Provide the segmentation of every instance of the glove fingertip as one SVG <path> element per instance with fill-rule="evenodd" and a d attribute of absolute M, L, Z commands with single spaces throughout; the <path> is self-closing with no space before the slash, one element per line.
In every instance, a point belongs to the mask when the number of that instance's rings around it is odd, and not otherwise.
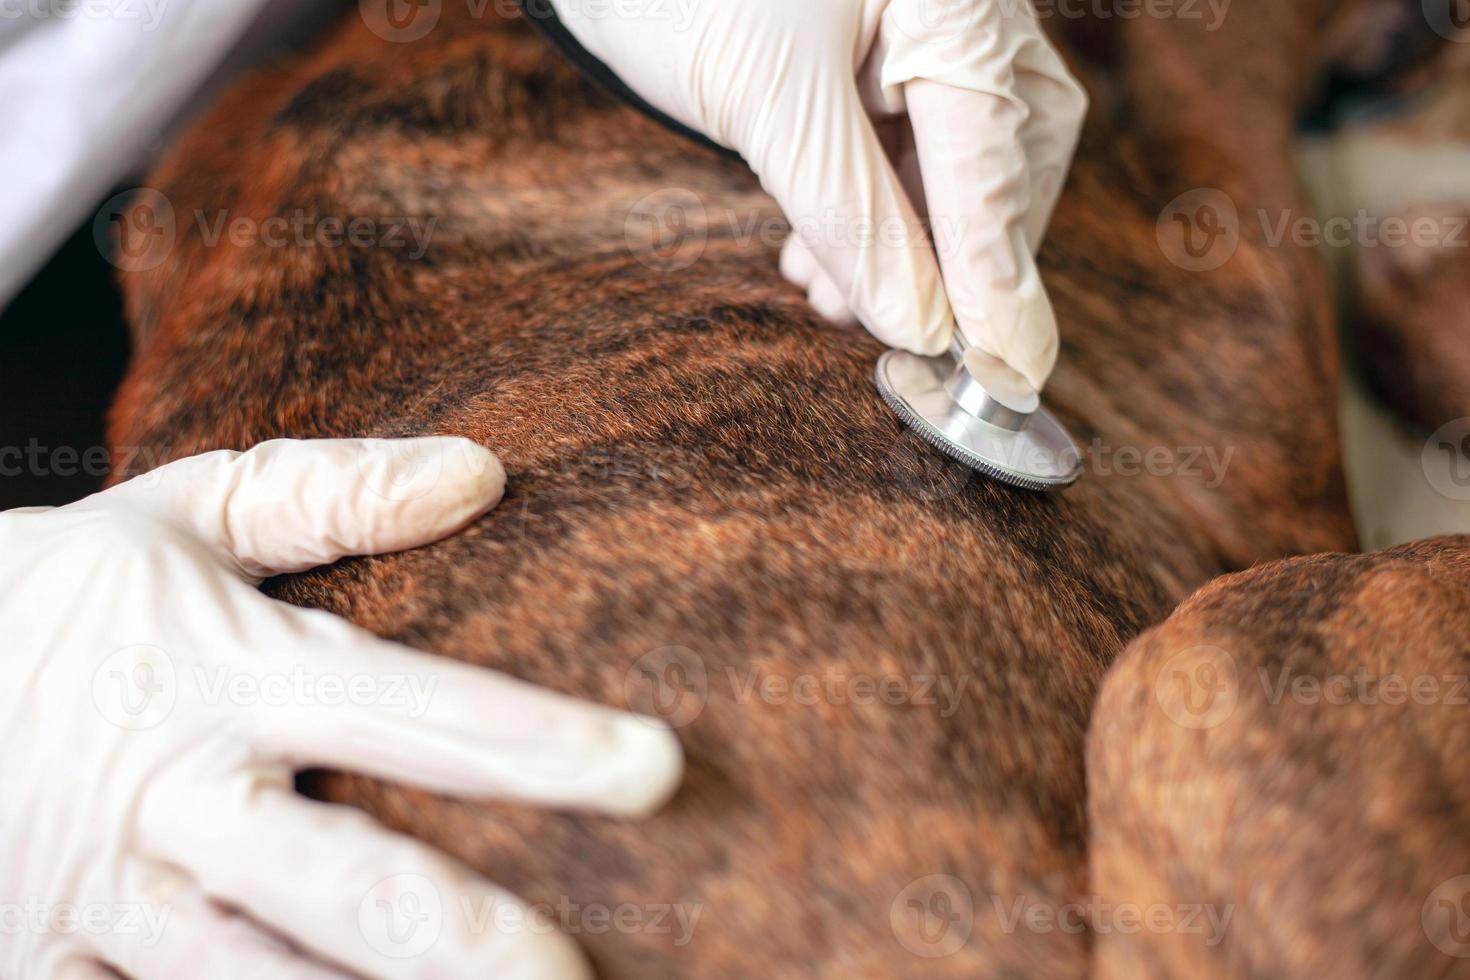
<path fill-rule="evenodd" d="M 502 498 L 507 480 L 504 468 L 496 454 L 467 438 L 431 436 L 404 440 L 374 441 L 363 445 L 357 467 L 365 490 L 364 499 L 371 509 L 390 516 L 394 526 L 392 536 L 400 546 L 420 543 L 451 533 L 493 508 Z M 364 521 L 367 527 L 381 522 Z"/>
<path fill-rule="evenodd" d="M 494 452 L 474 441 L 463 437 L 445 437 L 445 441 L 452 445 L 452 451 L 447 452 L 453 472 L 451 478 L 457 480 L 467 498 L 473 505 L 481 508 L 480 513 L 493 507 L 502 500 L 507 479 L 503 464 Z"/>
<path fill-rule="evenodd" d="M 675 732 L 664 721 L 644 716 L 629 716 L 620 722 L 617 738 L 620 763 L 595 801 L 596 808 L 612 816 L 634 819 L 644 818 L 658 811 L 674 796 L 683 778 L 685 763 L 683 747 Z"/>
<path fill-rule="evenodd" d="M 517 938 L 514 945 L 498 947 L 492 950 L 478 975 L 501 978 L 501 980 L 593 980 L 594 975 L 585 954 L 573 939 L 558 928 L 525 929 Z M 459 964 L 445 964 L 452 967 Z"/>

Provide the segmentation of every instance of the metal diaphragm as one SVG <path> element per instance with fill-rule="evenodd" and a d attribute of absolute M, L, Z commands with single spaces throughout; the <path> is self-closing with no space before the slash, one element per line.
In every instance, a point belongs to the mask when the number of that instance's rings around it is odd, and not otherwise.
<path fill-rule="evenodd" d="M 962 347 L 953 354 L 926 357 L 899 350 L 888 351 L 879 359 L 875 382 L 885 401 L 911 429 L 942 452 L 982 474 L 1014 486 L 1041 491 L 1059 490 L 1076 482 L 1082 472 L 1081 452 L 1063 427 L 1040 403 L 1034 392 L 1019 396 L 999 390 L 1004 387 L 976 377 L 966 366 Z"/>

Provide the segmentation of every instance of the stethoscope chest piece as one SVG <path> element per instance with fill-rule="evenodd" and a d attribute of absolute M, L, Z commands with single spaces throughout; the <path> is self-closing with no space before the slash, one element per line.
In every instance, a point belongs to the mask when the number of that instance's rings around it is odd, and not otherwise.
<path fill-rule="evenodd" d="M 1036 394 L 1012 383 L 1013 372 L 998 363 L 989 369 L 981 358 L 966 359 L 962 340 L 950 353 L 929 358 L 896 349 L 886 352 L 877 363 L 876 380 L 881 395 L 907 426 L 940 451 L 980 473 L 1013 486 L 1040 491 L 1060 490 L 1077 481 L 1083 470 L 1080 451 L 1063 426 L 1042 406 Z"/>

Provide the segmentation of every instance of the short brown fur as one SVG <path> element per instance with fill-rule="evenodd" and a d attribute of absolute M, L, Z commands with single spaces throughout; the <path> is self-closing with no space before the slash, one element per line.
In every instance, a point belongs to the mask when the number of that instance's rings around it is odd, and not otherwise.
<path fill-rule="evenodd" d="M 673 804 L 645 824 L 449 801 L 362 779 L 328 775 L 313 788 L 445 848 L 532 901 L 702 905 L 704 916 L 687 947 L 647 931 L 581 935 L 603 977 L 1082 976 L 1092 936 L 1005 930 L 991 902 L 1060 905 L 1090 893 L 1083 746 L 1097 684 L 1127 642 L 1216 575 L 1286 555 L 1352 549 L 1334 422 L 1337 382 L 1326 277 L 1314 253 L 1246 238 L 1225 267 L 1202 275 L 1174 265 L 1158 241 L 1160 212 L 1195 187 L 1221 188 L 1244 208 L 1299 208 L 1289 151 L 1292 116 L 1317 74 L 1314 53 L 1337 4 L 1238 0 L 1218 33 L 1179 19 L 1081 25 L 1095 112 L 1041 261 L 1063 328 L 1062 363 L 1047 398 L 1093 456 L 1087 476 L 1064 496 L 1041 497 L 996 486 L 943 461 L 902 429 L 872 390 L 873 340 L 824 325 L 777 273 L 770 246 L 732 234 L 723 214 L 774 215 L 750 177 L 596 95 L 518 22 L 466 17 L 447 3 L 440 27 L 415 44 L 384 43 L 354 17 L 309 58 L 240 85 L 152 178 L 180 215 L 178 243 L 163 265 L 126 283 L 138 354 L 113 416 L 113 442 L 190 452 L 289 436 L 461 434 L 494 448 L 511 473 L 507 500 L 461 535 L 434 547 L 271 582 L 273 595 L 340 613 L 383 635 L 612 704 L 643 707 L 640 658 L 694 657 L 708 675 L 708 705 L 681 731 L 690 773 Z M 207 246 L 193 213 L 263 219 L 303 210 L 318 215 L 436 217 L 431 247 L 415 260 L 399 249 Z M 777 704 L 739 697 L 741 679 L 826 675 L 939 676 L 965 688 L 953 715 L 934 705 Z M 674 273 L 628 246 L 624 233 L 637 201 L 673 187 L 698 193 L 711 220 L 700 260 Z M 934 873 L 962 880 L 977 905 L 974 936 L 953 956 L 917 958 L 900 893 Z M 1117 452 L 1157 448 L 1174 473 L 1123 476 Z M 1228 462 L 1220 482 L 1181 469 L 1207 451 Z"/>

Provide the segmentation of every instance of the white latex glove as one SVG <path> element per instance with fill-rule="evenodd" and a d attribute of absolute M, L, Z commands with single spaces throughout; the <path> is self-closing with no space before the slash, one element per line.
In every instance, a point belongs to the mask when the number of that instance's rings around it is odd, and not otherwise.
<path fill-rule="evenodd" d="M 645 100 L 682 123 L 743 154 L 794 226 L 781 260 L 785 275 L 806 289 L 813 306 L 832 319 L 857 318 L 882 342 L 921 353 L 937 354 L 948 346 L 955 319 L 973 348 L 1005 361 L 1039 391 L 1053 368 L 1057 345 L 1056 320 L 1033 261 L 1072 159 L 1088 99 L 1043 33 L 1029 0 L 701 0 L 692 4 L 648 3 L 616 7 L 579 0 L 554 0 L 558 14 L 575 37 Z M 934 249 L 917 232 L 916 209 L 932 219 Z"/>
<path fill-rule="evenodd" d="M 464 439 L 269 442 L 245 454 L 219 452 L 185 459 L 67 507 L 0 513 L 0 842 L 0 975 L 10 980 L 111 977 L 104 965 L 134 978 L 423 977 L 572 978 L 590 975 L 578 949 L 560 932 L 526 927 L 497 933 L 488 902 L 519 903 L 459 864 L 410 839 L 387 832 L 360 811 L 310 801 L 293 793 L 293 772 L 307 766 L 340 768 L 456 795 L 639 816 L 660 805 L 681 777 L 682 757 L 676 738 L 658 723 L 569 699 L 496 674 L 385 642 L 332 615 L 273 602 L 255 589 L 264 575 L 310 568 L 344 556 L 414 547 L 460 529 L 500 500 L 505 474 L 494 455 Z"/>

